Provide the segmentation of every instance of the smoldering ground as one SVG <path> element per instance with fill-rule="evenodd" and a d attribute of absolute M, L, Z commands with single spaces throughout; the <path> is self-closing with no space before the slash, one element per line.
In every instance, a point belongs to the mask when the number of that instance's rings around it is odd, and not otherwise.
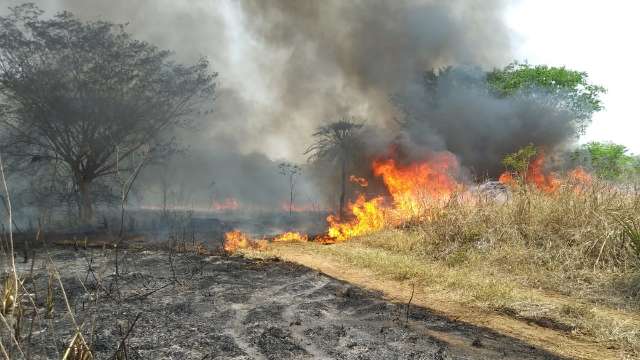
<path fill-rule="evenodd" d="M 278 161 L 304 162 L 303 150 L 312 142 L 311 134 L 316 127 L 343 116 L 353 116 L 365 121 L 368 127 L 365 151 L 369 155 L 386 151 L 390 142 L 403 144 L 407 152 L 416 154 L 447 150 L 457 155 L 465 168 L 477 176 L 496 176 L 503 155 L 529 143 L 553 148 L 571 141 L 571 118 L 566 114 L 522 98 L 504 100 L 466 86 L 451 86 L 460 83 L 456 78 L 443 79 L 438 85 L 440 99 L 437 107 L 430 102 L 422 81 L 424 71 L 450 66 L 489 69 L 502 66 L 512 60 L 509 32 L 502 18 L 508 2 L 496 0 L 478 2 L 433 0 L 369 1 L 294 1 L 290 0 L 262 1 L 117 1 L 42 0 L 35 2 L 49 14 L 67 9 L 84 19 L 103 19 L 124 24 L 136 37 L 174 51 L 177 61 L 191 62 L 201 56 L 208 57 L 214 70 L 220 73 L 215 111 L 200 120 L 198 130 L 178 134 L 182 143 L 190 145 L 189 159 L 173 160 L 170 164 L 173 173 L 187 174 L 193 193 L 208 193 L 213 180 L 231 196 L 244 197 L 243 201 L 278 206 L 287 189 L 276 169 Z M 329 181 L 303 181 L 310 191 L 333 193 Z M 150 167 L 146 180 L 153 182 L 158 171 Z M 11 0 L 5 5 L 17 5 L 19 1 Z"/>

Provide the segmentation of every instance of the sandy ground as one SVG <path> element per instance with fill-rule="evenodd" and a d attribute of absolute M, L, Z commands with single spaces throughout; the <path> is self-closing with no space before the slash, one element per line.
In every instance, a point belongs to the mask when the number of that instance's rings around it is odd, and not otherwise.
<path fill-rule="evenodd" d="M 489 359 L 556 359 L 556 356 L 534 348 L 520 341 L 483 328 L 448 319 L 416 306 L 386 301 L 379 294 L 361 289 L 304 267 L 287 262 L 251 260 L 240 257 L 173 254 L 161 251 L 128 252 L 120 262 L 121 276 L 114 276 L 113 250 L 78 250 L 50 249 L 50 257 L 59 273 L 77 322 L 98 359 L 111 358 L 124 338 L 129 359 Z M 45 253 L 40 253 L 34 262 L 32 279 L 25 280 L 25 287 L 37 297 L 38 315 L 34 322 L 30 342 L 27 338 L 33 316 L 28 310 L 22 324 L 23 348 L 35 359 L 60 358 L 74 332 L 59 286 L 54 284 L 55 307 L 52 319 L 46 319 L 45 301 L 49 274 L 53 269 Z M 21 273 L 29 273 L 31 262 L 19 265 Z M 126 335 L 137 317 L 131 332 Z"/>

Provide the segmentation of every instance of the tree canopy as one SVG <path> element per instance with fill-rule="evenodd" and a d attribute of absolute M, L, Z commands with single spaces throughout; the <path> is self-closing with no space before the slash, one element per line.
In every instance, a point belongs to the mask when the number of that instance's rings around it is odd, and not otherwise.
<path fill-rule="evenodd" d="M 629 153 L 628 149 L 623 145 L 607 142 L 591 142 L 581 146 L 579 149 L 574 152 L 572 157 L 578 162 L 591 168 L 599 177 L 610 180 L 620 179 L 622 177 L 634 174 L 640 174 L 640 158 Z"/>
<path fill-rule="evenodd" d="M 9 15 L 0 18 L 0 90 L 2 105 L 0 120 L 3 132 L 2 151 L 33 164 L 60 164 L 77 188 L 81 218 L 90 219 L 92 215 L 91 185 L 96 179 L 122 171 L 127 160 L 142 148 L 149 148 L 156 155 L 172 146 L 173 142 L 168 130 L 187 123 L 207 104 L 212 104 L 216 73 L 210 73 L 207 59 L 202 59 L 191 65 L 176 64 L 171 58 L 171 52 L 134 38 L 125 31 L 125 26 L 103 21 L 83 21 L 67 11 L 48 19 L 42 18 L 42 11 L 32 4 L 11 8 Z"/>
<path fill-rule="evenodd" d="M 552 67 L 545 65 L 532 65 L 514 62 L 502 69 L 495 69 L 487 74 L 487 81 L 491 90 L 498 96 L 505 97 L 521 94 L 529 95 L 533 92 L 540 91 L 552 95 L 557 101 L 557 105 L 575 114 L 579 127 L 579 133 L 583 132 L 590 121 L 592 114 L 602 110 L 603 106 L 600 95 L 606 92 L 604 87 L 590 83 L 586 72 L 571 70 L 564 67 Z"/>

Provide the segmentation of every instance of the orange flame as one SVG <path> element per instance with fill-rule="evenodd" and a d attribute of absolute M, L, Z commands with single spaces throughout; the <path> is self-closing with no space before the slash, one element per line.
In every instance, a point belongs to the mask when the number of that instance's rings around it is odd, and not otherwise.
<path fill-rule="evenodd" d="M 581 167 L 577 167 L 570 171 L 569 171 L 567 175 L 570 185 L 573 186 L 573 190 L 577 193 L 581 193 L 585 190 L 586 186 L 590 185 L 592 183 L 593 179 L 590 173 L 589 173 Z"/>
<path fill-rule="evenodd" d="M 561 182 L 557 177 L 555 173 L 546 173 L 544 168 L 545 158 L 544 153 L 540 152 L 529 164 L 525 175 L 523 179 L 525 183 L 533 185 L 538 189 L 548 193 L 553 193 L 560 187 Z M 513 186 L 517 184 L 511 172 L 503 172 L 499 178 L 499 181 L 504 184 Z"/>
<path fill-rule="evenodd" d="M 357 184 L 361 186 L 362 187 L 367 187 L 368 185 L 368 180 L 364 178 L 353 175 L 352 174 L 349 178 L 349 181 Z"/>
<path fill-rule="evenodd" d="M 308 237 L 306 234 L 302 234 L 298 232 L 286 232 L 284 233 L 279 235 L 273 238 L 272 242 L 306 242 L 308 241 Z"/>
<path fill-rule="evenodd" d="M 224 250 L 229 253 L 233 253 L 241 249 L 266 250 L 268 243 L 265 239 L 261 239 L 256 241 L 251 239 L 248 235 L 242 232 L 237 230 L 233 230 L 224 234 L 225 239 L 223 246 Z"/>
<path fill-rule="evenodd" d="M 232 253 L 240 249 L 245 249 L 249 247 L 251 242 L 248 236 L 244 233 L 237 230 L 233 230 L 224 234 L 225 239 L 224 242 L 223 247 L 226 252 Z"/>
<path fill-rule="evenodd" d="M 393 199 L 395 209 L 406 215 L 415 214 L 424 204 L 425 200 L 447 200 L 459 186 L 451 174 L 458 171 L 458 163 L 455 157 L 449 153 L 444 152 L 436 154 L 428 161 L 401 166 L 397 165 L 395 159 L 376 160 L 373 164 L 373 173 L 377 176 L 381 176 L 386 187 Z"/>
<path fill-rule="evenodd" d="M 592 177 L 590 173 L 589 173 L 581 167 L 577 167 L 570 171 L 568 174 L 570 181 L 576 184 L 590 184 L 592 181 Z"/>
<path fill-rule="evenodd" d="M 342 241 L 352 237 L 369 233 L 382 228 L 385 222 L 384 212 L 381 206 L 383 199 L 382 197 L 377 197 L 367 201 L 363 195 L 359 195 L 355 203 L 350 203 L 349 208 L 354 217 L 351 221 L 343 222 L 332 214 L 327 217 L 327 221 L 329 224 L 328 236 L 337 240 Z"/>

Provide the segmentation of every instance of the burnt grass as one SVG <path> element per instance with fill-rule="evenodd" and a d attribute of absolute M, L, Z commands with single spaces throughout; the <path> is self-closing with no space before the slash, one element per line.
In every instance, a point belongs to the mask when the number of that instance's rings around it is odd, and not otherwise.
<path fill-rule="evenodd" d="M 304 267 L 277 260 L 250 260 L 239 256 L 180 254 L 159 250 L 122 250 L 119 255 L 119 276 L 115 275 L 114 253 L 112 249 L 78 249 L 58 247 L 38 252 L 34 260 L 20 265 L 19 272 L 25 275 L 24 287 L 36 298 L 37 317 L 26 302 L 21 332 L 22 348 L 34 359 L 60 359 L 75 331 L 57 280 L 53 282 L 53 311 L 47 319 L 46 295 L 52 269 L 51 260 L 59 273 L 76 321 L 97 359 L 113 358 L 119 347 L 128 359 L 488 359 L 553 359 L 557 357 L 510 337 L 443 317 L 423 308 L 385 301 L 379 294 L 355 287 Z"/>

